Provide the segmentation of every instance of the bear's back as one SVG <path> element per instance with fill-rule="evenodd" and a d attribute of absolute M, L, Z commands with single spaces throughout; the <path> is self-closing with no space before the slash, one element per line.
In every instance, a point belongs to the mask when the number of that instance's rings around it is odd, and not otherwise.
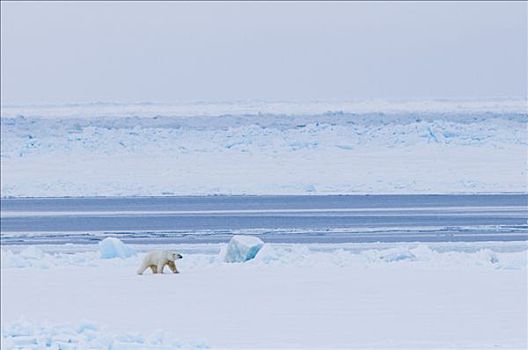
<path fill-rule="evenodd" d="M 166 260 L 167 252 L 168 251 L 160 250 L 151 250 L 153 251 L 149 251 L 145 257 L 145 260 L 158 262 L 164 260 Z"/>

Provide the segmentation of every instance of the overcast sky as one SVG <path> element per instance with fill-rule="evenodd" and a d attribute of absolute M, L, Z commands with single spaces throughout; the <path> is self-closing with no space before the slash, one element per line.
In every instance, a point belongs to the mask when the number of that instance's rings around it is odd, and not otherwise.
<path fill-rule="evenodd" d="M 25 3 L 1 2 L 1 104 L 37 104 L 106 101 L 129 102 L 223 101 L 248 99 L 271 100 L 384 99 L 518 97 L 527 95 L 527 2 L 441 3 L 365 3 L 351 2 L 319 3 L 313 2 L 265 3 L 161 2 L 157 3 L 119 2 Z"/>

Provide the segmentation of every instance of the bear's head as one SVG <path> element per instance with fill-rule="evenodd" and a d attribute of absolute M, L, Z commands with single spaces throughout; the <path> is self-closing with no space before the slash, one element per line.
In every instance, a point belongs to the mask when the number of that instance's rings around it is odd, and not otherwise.
<path fill-rule="evenodd" d="M 182 255 L 178 253 L 169 251 L 168 253 L 167 251 L 167 259 L 171 261 L 176 261 L 174 260 L 182 259 Z"/>

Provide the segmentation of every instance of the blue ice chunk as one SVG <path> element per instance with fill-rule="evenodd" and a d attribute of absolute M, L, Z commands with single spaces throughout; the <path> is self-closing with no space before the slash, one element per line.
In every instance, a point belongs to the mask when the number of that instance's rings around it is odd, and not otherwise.
<path fill-rule="evenodd" d="M 112 237 L 109 237 L 99 242 L 100 257 L 103 259 L 120 258 L 124 258 L 132 256 L 136 254 L 135 250 L 131 248 L 126 245 L 120 240 Z"/>
<path fill-rule="evenodd" d="M 252 236 L 234 235 L 228 244 L 224 257 L 224 261 L 229 263 L 236 262 L 244 262 L 253 259 L 257 254 L 264 244 L 262 240 L 257 237 Z"/>

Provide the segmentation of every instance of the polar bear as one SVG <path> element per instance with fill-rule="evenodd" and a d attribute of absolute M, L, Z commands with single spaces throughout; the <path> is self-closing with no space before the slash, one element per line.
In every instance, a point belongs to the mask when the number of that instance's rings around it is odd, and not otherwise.
<path fill-rule="evenodd" d="M 148 252 L 144 258 L 142 263 L 137 271 L 138 275 L 142 275 L 147 268 L 151 268 L 151 269 L 154 274 L 158 273 L 162 274 L 164 269 L 165 265 L 169 266 L 173 273 L 180 273 L 177 269 L 175 264 L 175 260 L 182 259 L 182 255 L 178 253 L 172 251 L 158 250 Z"/>

